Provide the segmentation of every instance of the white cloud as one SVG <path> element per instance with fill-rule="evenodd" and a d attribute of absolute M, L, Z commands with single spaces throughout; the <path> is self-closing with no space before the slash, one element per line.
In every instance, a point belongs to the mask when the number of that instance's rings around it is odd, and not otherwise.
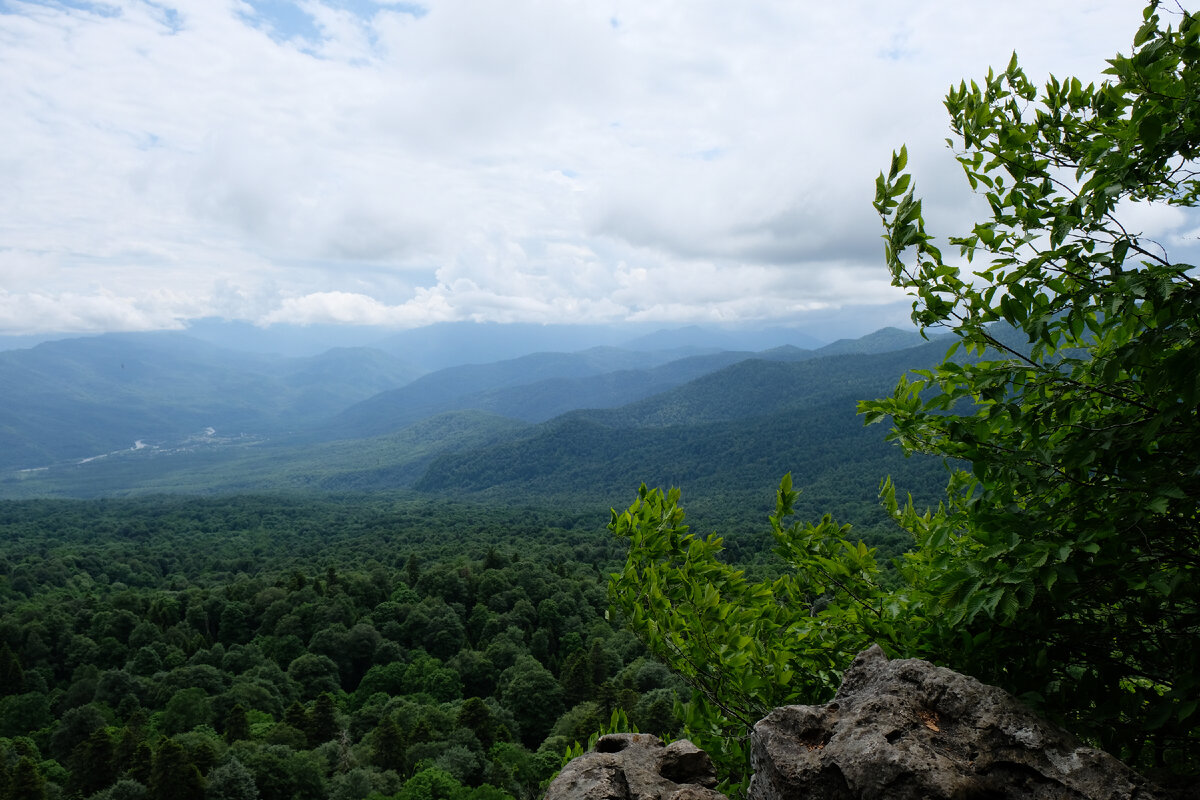
<path fill-rule="evenodd" d="M 450 319 L 449 309 L 439 302 L 439 298 L 427 295 L 399 306 L 388 306 L 366 295 L 343 292 L 318 292 L 299 297 L 285 298 L 277 308 L 262 319 L 265 324 L 280 322 L 304 325 L 308 324 L 331 323 L 380 326 L 413 327 Z"/>
<path fill-rule="evenodd" d="M 114 14 L 8 0 L 0 14 L 0 332 L 170 328 L 193 316 L 220 315 L 259 322 L 337 322 L 411 326 L 452 319 L 527 320 L 796 321 L 810 310 L 894 302 L 880 263 L 879 227 L 870 206 L 873 179 L 894 148 L 907 141 L 933 230 L 952 232 L 971 219 L 958 169 L 942 144 L 946 125 L 940 97 L 951 82 L 981 75 L 1017 49 L 1031 72 L 1097 76 L 1105 58 L 1128 44 L 1141 14 L 1124 1 L 947 5 L 926 0 L 891 6 L 858 0 L 838 4 L 519 0 L 438 0 L 421 4 L 299 1 L 289 19 L 309 21 L 302 30 L 262 16 L 243 0 L 113 1 Z"/>
<path fill-rule="evenodd" d="M 0 319 L 4 320 L 4 332 L 17 335 L 58 332 L 141 331 L 184 328 L 183 320 L 195 316 L 198 309 L 186 300 L 167 292 L 154 292 L 138 297 L 120 296 L 101 290 L 88 294 L 64 293 L 53 295 L 38 293 L 11 293 L 0 289 Z"/>

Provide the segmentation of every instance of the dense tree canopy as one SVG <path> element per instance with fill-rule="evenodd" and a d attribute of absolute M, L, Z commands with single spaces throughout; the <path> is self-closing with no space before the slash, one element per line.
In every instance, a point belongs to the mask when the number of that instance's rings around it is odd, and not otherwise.
<path fill-rule="evenodd" d="M 646 730 L 673 734 L 679 722 L 643 697 L 677 696 L 679 681 L 666 673 L 643 681 L 638 642 L 605 618 L 607 602 L 599 574 L 614 564 L 612 544 L 599 528 L 557 528 L 534 513 L 429 502 L 395 507 L 388 500 L 364 498 L 353 506 L 338 500 L 233 497 L 207 500 L 155 498 L 133 501 L 0 503 L 0 726 L 0 800 L 19 797 L 212 797 L 307 798 L 422 797 L 432 790 L 454 800 L 533 797 L 575 739 L 589 735 L 575 723 L 620 710 Z M 589 691 L 563 705 L 564 685 L 575 681 L 566 665 L 588 664 Z"/>

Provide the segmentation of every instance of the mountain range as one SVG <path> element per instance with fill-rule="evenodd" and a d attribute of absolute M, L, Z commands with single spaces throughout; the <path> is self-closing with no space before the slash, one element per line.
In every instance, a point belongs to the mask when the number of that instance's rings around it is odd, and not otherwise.
<path fill-rule="evenodd" d="M 766 498 L 783 473 L 791 472 L 814 506 L 829 502 L 855 516 L 879 517 L 875 496 L 882 475 L 903 476 L 906 488 L 935 493 L 943 467 L 926 459 L 906 459 L 886 441 L 884 426 L 864 428 L 856 413 L 856 401 L 886 394 L 905 371 L 938 363 L 947 347 L 910 331 L 888 330 L 811 349 L 788 344 L 757 351 L 722 348 L 719 342 L 684 330 L 571 352 L 539 352 L 496 361 L 423 370 L 422 359 L 377 347 L 338 347 L 314 356 L 290 357 L 234 350 L 179 333 L 125 334 L 55 341 L 0 353 L 0 497 L 125 495 L 156 492 L 381 491 L 469 494 L 512 502 L 529 500 L 618 504 L 641 483 L 681 485 L 717 503 L 736 497 Z"/>

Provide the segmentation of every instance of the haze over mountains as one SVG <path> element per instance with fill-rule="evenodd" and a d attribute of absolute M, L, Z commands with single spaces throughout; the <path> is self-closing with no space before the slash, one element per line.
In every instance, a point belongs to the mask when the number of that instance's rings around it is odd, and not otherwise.
<path fill-rule="evenodd" d="M 851 504 L 872 503 L 880 476 L 903 472 L 918 488 L 929 482 L 930 464 L 906 460 L 884 440 L 885 426 L 862 427 L 856 401 L 889 392 L 902 372 L 938 362 L 947 345 L 897 328 L 810 349 L 780 342 L 781 331 L 731 334 L 695 329 L 662 332 L 619 343 L 448 366 L 472 333 L 481 350 L 512 351 L 536 331 L 448 325 L 424 351 L 403 335 L 370 347 L 337 347 L 314 356 L 292 357 L 233 349 L 181 333 L 119 334 L 51 342 L 0 353 L 0 497 L 121 495 L 151 492 L 211 492 L 283 490 L 455 492 L 506 498 L 572 496 L 613 502 L 645 483 L 677 484 L 720 497 L 735 491 L 768 492 L 784 472 L 793 472 L 812 498 L 845 497 L 850 475 L 860 485 Z M 736 346 L 771 343 L 758 351 Z"/>

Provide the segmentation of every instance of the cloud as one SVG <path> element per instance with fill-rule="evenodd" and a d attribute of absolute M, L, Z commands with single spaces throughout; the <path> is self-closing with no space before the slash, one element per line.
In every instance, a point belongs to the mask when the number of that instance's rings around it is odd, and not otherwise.
<path fill-rule="evenodd" d="M 26 335 L 47 332 L 70 333 L 94 333 L 112 331 L 143 331 L 185 328 L 183 320 L 197 316 L 197 308 L 184 299 L 161 292 L 139 297 L 124 297 L 101 291 L 88 294 L 65 293 L 56 295 L 33 293 L 11 293 L 0 289 L 0 318 L 3 322 L 0 333 L 7 335 Z"/>
<path fill-rule="evenodd" d="M 104 7 L 4 0 L 0 10 L 0 275 L 0 331 L 172 327 L 199 314 L 273 322 L 332 322 L 407 327 L 454 319 L 514 321 L 796 321 L 818 310 L 894 303 L 881 263 L 878 224 L 870 206 L 874 179 L 893 149 L 906 142 L 934 232 L 961 231 L 976 212 L 944 140 L 942 96 L 949 83 L 983 74 L 1018 49 L 1031 73 L 1097 77 L 1106 57 L 1128 45 L 1141 14 L 1126 2 L 1016 0 L 982 21 L 978 5 L 919 1 L 891 6 L 859 0 L 830 5 L 773 2 L 737 5 L 707 1 L 564 3 L 559 0 L 432 0 L 418 4 L 362 0 L 178 0 L 115 0 Z M 1171 230 L 1196 229 L 1193 217 Z"/>
<path fill-rule="evenodd" d="M 430 302 L 413 301 L 399 306 L 388 306 L 366 295 L 343 292 L 321 292 L 284 299 L 277 309 L 264 316 L 261 320 L 262 324 L 284 323 L 305 325 L 330 323 L 396 327 L 416 327 L 450 319 L 447 308 L 439 308 L 438 297 L 429 297 Z"/>

